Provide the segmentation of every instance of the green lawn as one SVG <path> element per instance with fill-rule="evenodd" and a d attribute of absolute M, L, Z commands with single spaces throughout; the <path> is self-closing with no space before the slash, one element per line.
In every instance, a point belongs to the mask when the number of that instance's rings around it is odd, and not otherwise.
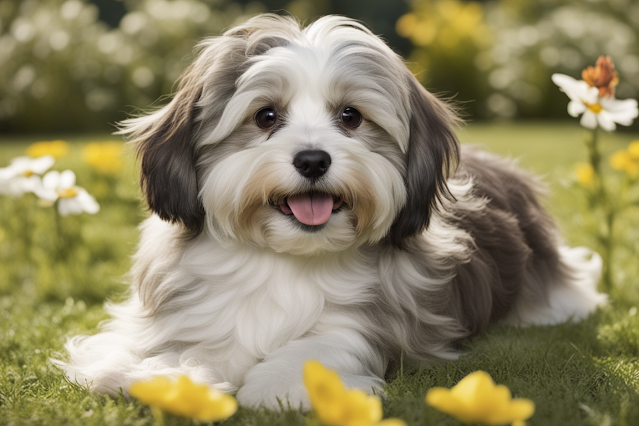
<path fill-rule="evenodd" d="M 126 288 L 124 280 L 137 239 L 136 227 L 146 214 L 138 198 L 135 168 L 130 159 L 118 177 L 99 175 L 80 159 L 84 143 L 114 139 L 105 135 L 67 137 L 72 151 L 53 167 L 58 170 L 73 169 L 78 177 L 78 184 L 87 188 L 99 201 L 102 209 L 96 216 L 57 218 L 51 208 L 38 206 L 33 196 L 15 200 L 0 196 L 0 424 L 21 425 L 153 425 L 150 409 L 139 404 L 92 394 L 84 388 L 66 381 L 47 359 L 58 356 L 67 336 L 95 332 L 100 321 L 106 318 L 101 303 L 106 299 L 119 300 Z M 636 261 L 639 250 L 639 220 L 634 219 L 635 211 L 622 218 L 617 229 L 620 243 L 614 265 L 615 285 L 610 304 L 580 324 L 522 329 L 497 328 L 469 343 L 469 354 L 457 360 L 419 370 L 405 369 L 389 378 L 384 405 L 385 417 L 399 417 L 411 425 L 459 425 L 457 421 L 424 405 L 424 395 L 433 386 L 451 387 L 471 371 L 486 370 L 496 382 L 507 385 L 515 395 L 534 400 L 537 410 L 528 425 L 610 425 L 631 426 L 639 424 L 639 314 L 639 266 Z M 462 142 L 479 144 L 491 151 L 517 158 L 522 166 L 543 175 L 551 190 L 545 204 L 555 216 L 570 244 L 596 247 L 597 241 L 587 232 L 593 224 L 582 192 L 573 185 L 572 165 L 585 159 L 584 132 L 575 121 L 570 123 L 471 124 L 458 132 Z M 307 425 L 309 419 L 297 411 L 279 413 L 241 409 L 223 425 Z M 6 166 L 11 158 L 23 154 L 27 145 L 43 138 L 29 137 L 11 139 L 0 136 L 0 167 Z M 604 134 L 602 142 L 607 153 L 624 147 L 633 140 L 639 140 L 639 134 Z M 188 421 L 168 416 L 166 424 L 192 424 Z"/>

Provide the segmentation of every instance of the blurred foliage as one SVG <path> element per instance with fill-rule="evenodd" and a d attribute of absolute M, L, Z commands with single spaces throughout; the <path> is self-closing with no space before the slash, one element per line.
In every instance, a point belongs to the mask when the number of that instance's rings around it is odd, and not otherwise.
<path fill-rule="evenodd" d="M 293 15 L 304 21 L 328 13 L 350 14 L 376 24 L 384 32 L 401 44 L 407 42 L 394 34 L 393 22 L 405 11 L 406 5 L 402 2 L 371 1 L 364 9 L 361 1 L 350 4 L 327 0 L 302 0 L 282 1 L 276 0 L 231 2 L 227 0 L 126 0 L 119 2 L 77 0 L 0 0 L 0 131 L 23 132 L 46 131 L 109 131 L 115 122 L 124 118 L 136 108 L 146 108 L 161 96 L 170 94 L 180 73 L 192 59 L 193 48 L 203 37 L 215 35 L 255 14 L 272 10 L 290 10 Z M 125 12 L 115 27 L 107 25 L 118 20 L 118 10 Z M 365 11 L 363 15 L 351 14 L 357 10 Z"/>
<path fill-rule="evenodd" d="M 89 304 L 102 302 L 107 295 L 119 295 L 124 288 L 121 284 L 130 265 L 129 257 L 134 251 L 138 225 L 144 216 L 140 201 L 133 156 L 119 141 L 97 139 L 87 144 L 86 138 L 70 142 L 60 141 L 34 143 L 26 147 L 23 143 L 6 141 L 2 143 L 3 149 L 0 156 L 0 167 L 6 166 L 11 158 L 32 151 L 48 151 L 39 153 L 52 154 L 60 145 L 65 144 L 65 151 L 57 158 L 53 170 L 73 169 L 77 177 L 77 183 L 95 197 L 101 208 L 97 215 L 60 216 L 55 206 L 44 202 L 31 192 L 18 197 L 0 196 L 0 265 L 0 297 L 18 290 L 42 301 L 64 301 L 68 296 Z"/>
<path fill-rule="evenodd" d="M 125 0 L 127 12 L 115 29 L 98 19 L 98 7 L 83 0 L 0 0 L 0 130 L 15 131 L 109 130 L 108 124 L 124 118 L 131 106 L 146 107 L 162 95 L 170 93 L 173 85 L 190 58 L 189 54 L 197 42 L 206 35 L 217 35 L 225 28 L 265 10 L 258 2 L 244 6 L 223 0 L 179 0 L 173 1 Z"/>
<path fill-rule="evenodd" d="M 255 14 L 268 11 L 289 12 L 305 23 L 330 12 L 362 20 L 401 54 L 408 56 L 409 65 L 429 90 L 452 96 L 461 103 L 463 109 L 471 118 L 565 117 L 565 97 L 551 86 L 550 74 L 559 72 L 578 77 L 579 70 L 593 63 L 599 55 L 610 55 L 617 65 L 621 80 L 617 92 L 618 98 L 639 97 L 639 2 L 632 0 L 494 0 L 482 2 L 455 0 L 353 0 L 349 2 L 328 0 L 0 0 L 0 132 L 106 131 L 137 108 L 146 108 L 163 96 L 170 94 L 180 73 L 192 59 L 193 48 L 203 37 L 215 35 Z"/>
<path fill-rule="evenodd" d="M 397 23 L 397 33 L 412 40 L 415 47 L 408 60 L 409 66 L 427 88 L 446 95 L 456 95 L 456 100 L 461 102 L 487 98 L 489 92 L 484 73 L 475 71 L 475 58 L 484 50 L 492 47 L 492 32 L 486 22 L 482 6 L 475 2 L 464 3 L 457 0 L 444 0 L 442 1 L 423 1 L 413 4 L 413 11 L 401 17 Z M 474 115 L 478 112 L 474 103 L 465 105 L 464 110 Z"/>
<path fill-rule="evenodd" d="M 456 100 L 463 102 L 464 110 L 475 118 L 552 117 L 565 117 L 565 97 L 554 88 L 550 78 L 552 73 L 559 72 L 579 78 L 581 69 L 593 64 L 599 55 L 610 55 L 617 65 L 621 80 L 616 94 L 620 98 L 636 98 L 639 94 L 639 2 L 631 0 L 495 0 L 482 3 L 453 0 L 414 0 L 411 4 L 411 11 L 397 21 L 397 30 L 399 34 L 410 39 L 415 46 L 408 59 L 420 79 L 429 89 L 454 95 Z"/>

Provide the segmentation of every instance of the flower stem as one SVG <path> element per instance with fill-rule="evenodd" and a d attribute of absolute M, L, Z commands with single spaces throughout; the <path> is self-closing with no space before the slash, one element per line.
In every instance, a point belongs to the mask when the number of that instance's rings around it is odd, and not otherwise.
<path fill-rule="evenodd" d="M 606 234 L 603 239 L 604 245 L 604 255 L 603 276 L 602 278 L 605 291 L 610 292 L 613 286 L 612 269 L 612 262 L 614 246 L 613 237 L 613 233 L 615 218 L 615 211 L 609 206 L 607 206 L 606 219 Z"/>
<path fill-rule="evenodd" d="M 59 262 L 66 260 L 66 246 L 65 242 L 63 224 L 61 215 L 58 210 L 57 205 L 52 206 L 55 215 L 56 235 L 56 240 L 54 245 L 55 255 Z"/>
<path fill-rule="evenodd" d="M 591 138 L 587 140 L 587 145 L 589 153 L 589 158 L 590 164 L 594 172 L 596 179 L 596 192 L 599 197 L 605 197 L 605 192 L 603 179 L 603 175 L 601 172 L 601 158 L 602 158 L 598 143 L 599 137 L 598 128 L 592 129 Z"/>
<path fill-rule="evenodd" d="M 21 203 L 19 216 L 22 222 L 20 229 L 20 233 L 23 238 L 23 254 L 22 258 L 25 262 L 23 270 L 25 275 L 21 276 L 22 281 L 28 277 L 27 271 L 29 271 L 32 265 L 31 261 L 32 241 L 33 231 L 32 227 L 33 199 L 27 196 L 23 196 L 19 203 Z"/>
<path fill-rule="evenodd" d="M 609 293 L 613 286 L 612 271 L 612 261 L 614 245 L 613 236 L 613 232 L 616 213 L 606 189 L 601 164 L 602 157 L 599 145 L 599 128 L 594 128 L 587 142 L 590 163 L 595 175 L 595 192 L 594 196 L 595 204 L 599 204 L 604 218 L 605 226 L 599 229 L 599 237 L 602 247 L 603 266 L 602 277 L 602 283 L 605 291 Z"/>

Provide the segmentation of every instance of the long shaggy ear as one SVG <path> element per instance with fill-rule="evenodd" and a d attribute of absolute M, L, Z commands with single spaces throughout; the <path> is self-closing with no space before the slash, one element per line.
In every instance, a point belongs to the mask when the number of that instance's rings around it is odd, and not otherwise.
<path fill-rule="evenodd" d="M 453 127 L 459 120 L 451 108 L 424 89 L 411 74 L 408 79 L 410 86 L 410 101 L 411 111 L 409 144 L 406 155 L 406 174 L 405 183 L 407 190 L 407 202 L 398 215 L 389 233 L 390 242 L 397 248 L 402 248 L 403 242 L 406 238 L 421 232 L 428 226 L 432 211 L 437 208 L 443 198 L 453 199 L 445 182 L 457 165 L 459 150 L 458 142 Z"/>
<path fill-rule="evenodd" d="M 176 94 L 170 103 L 154 113 L 122 122 L 118 133 L 128 135 L 128 139 L 135 145 L 141 168 L 141 187 L 149 208 L 161 218 L 172 223 L 179 222 L 195 233 L 199 232 L 203 225 L 204 211 L 198 196 L 198 188 L 195 164 L 196 160 L 193 133 L 194 119 L 198 113 L 196 104 L 201 94 L 202 89 L 193 75 L 192 66 L 185 73 Z"/>
<path fill-rule="evenodd" d="M 291 28 L 299 30 L 299 26 L 294 20 L 273 15 L 261 15 L 250 20 L 244 25 L 231 30 L 220 37 L 213 37 L 200 42 L 198 57 L 184 73 L 181 78 L 177 93 L 169 104 L 154 113 L 122 122 L 118 134 L 126 135 L 136 149 L 141 165 L 141 186 L 149 208 L 163 220 L 182 224 L 195 233 L 200 233 L 204 222 L 204 211 L 199 195 L 197 175 L 197 138 L 200 124 L 214 128 L 229 100 L 235 92 L 235 82 L 245 70 L 247 56 L 261 54 L 273 47 L 287 44 L 286 37 L 294 33 Z"/>

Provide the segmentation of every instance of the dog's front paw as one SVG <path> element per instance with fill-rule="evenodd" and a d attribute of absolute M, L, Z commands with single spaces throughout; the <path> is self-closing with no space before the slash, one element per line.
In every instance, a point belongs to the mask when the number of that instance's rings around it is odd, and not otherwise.
<path fill-rule="evenodd" d="M 274 410 L 301 409 L 305 411 L 311 410 L 307 392 L 301 381 L 297 383 L 287 383 L 284 381 L 279 381 L 275 378 L 271 377 L 269 381 L 252 380 L 241 387 L 236 396 L 240 405 L 255 408 L 262 406 Z"/>

